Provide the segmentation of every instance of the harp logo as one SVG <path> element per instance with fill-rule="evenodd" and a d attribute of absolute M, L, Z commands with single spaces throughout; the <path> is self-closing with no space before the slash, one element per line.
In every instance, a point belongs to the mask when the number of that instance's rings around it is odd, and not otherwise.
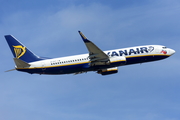
<path fill-rule="evenodd" d="M 14 47 L 14 51 L 17 59 L 18 58 L 19 58 L 24 55 L 26 51 L 26 47 L 24 47 L 20 45 L 16 46 L 12 46 Z"/>

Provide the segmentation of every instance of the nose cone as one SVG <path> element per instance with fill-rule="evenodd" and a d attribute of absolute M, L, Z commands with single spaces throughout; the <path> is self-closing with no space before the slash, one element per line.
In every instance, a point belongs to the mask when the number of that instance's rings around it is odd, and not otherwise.
<path fill-rule="evenodd" d="M 171 55 L 175 54 L 175 50 L 171 49 L 169 49 L 169 54 Z"/>

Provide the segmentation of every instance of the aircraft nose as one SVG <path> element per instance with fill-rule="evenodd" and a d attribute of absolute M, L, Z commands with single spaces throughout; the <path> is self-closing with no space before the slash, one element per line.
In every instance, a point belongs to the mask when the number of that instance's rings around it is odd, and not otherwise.
<path fill-rule="evenodd" d="M 175 54 L 175 50 L 171 49 L 169 49 L 170 55 L 171 55 Z"/>

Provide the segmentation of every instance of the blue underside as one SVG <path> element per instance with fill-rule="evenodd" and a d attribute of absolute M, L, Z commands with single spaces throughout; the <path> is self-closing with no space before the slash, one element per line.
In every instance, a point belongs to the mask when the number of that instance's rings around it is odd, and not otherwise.
<path fill-rule="evenodd" d="M 107 67 L 109 68 L 118 66 L 122 66 L 122 65 L 121 63 L 112 63 L 109 65 L 92 66 L 89 66 L 89 63 L 85 63 L 81 64 L 65 66 L 55 67 L 50 68 L 46 68 L 30 69 L 17 69 L 18 71 L 27 72 L 31 74 L 37 73 L 38 74 L 68 74 L 82 72 L 92 71 L 96 71 L 100 69 L 107 68 Z M 163 59 L 167 58 L 169 56 L 144 56 L 142 57 L 136 57 L 126 58 L 126 63 L 124 64 L 123 65 L 127 65 L 141 63 L 145 62 L 149 62 Z"/>

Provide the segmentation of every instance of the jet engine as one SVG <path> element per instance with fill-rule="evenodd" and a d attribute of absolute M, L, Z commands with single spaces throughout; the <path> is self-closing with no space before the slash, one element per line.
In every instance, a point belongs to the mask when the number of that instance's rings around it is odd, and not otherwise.
<path fill-rule="evenodd" d="M 105 75 L 114 74 L 118 72 L 118 68 L 117 67 L 113 67 L 113 68 L 102 69 L 97 71 L 98 74 Z"/>

